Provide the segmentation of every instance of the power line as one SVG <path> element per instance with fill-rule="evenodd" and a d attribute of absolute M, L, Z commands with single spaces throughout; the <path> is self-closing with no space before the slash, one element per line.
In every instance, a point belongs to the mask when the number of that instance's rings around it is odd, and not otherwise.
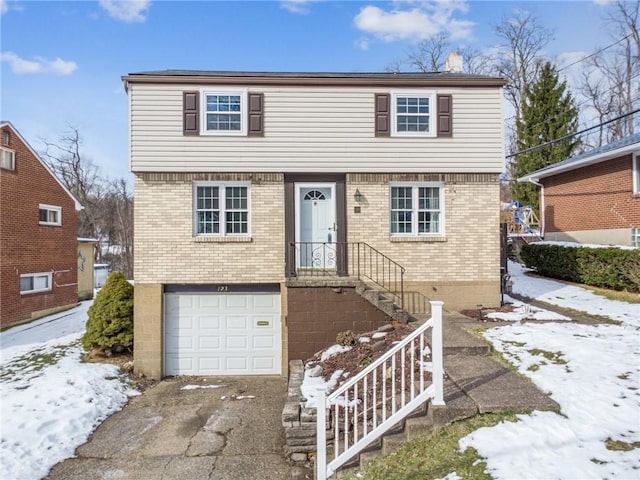
<path fill-rule="evenodd" d="M 515 157 L 515 156 L 527 153 L 552 145 L 576 136 L 586 132 L 614 122 L 627 117 L 636 113 L 640 112 L 640 108 L 627 113 L 606 121 L 599 124 L 582 130 L 572 134 L 566 135 L 557 139 L 552 140 L 541 144 L 506 156 L 505 158 L 507 159 Z"/>
<path fill-rule="evenodd" d="M 568 68 L 588 59 L 593 57 L 614 46 L 620 43 L 629 38 L 632 34 L 628 34 L 628 35 L 609 45 L 600 49 L 599 50 L 571 63 L 560 68 L 556 71 L 560 72 Z"/>

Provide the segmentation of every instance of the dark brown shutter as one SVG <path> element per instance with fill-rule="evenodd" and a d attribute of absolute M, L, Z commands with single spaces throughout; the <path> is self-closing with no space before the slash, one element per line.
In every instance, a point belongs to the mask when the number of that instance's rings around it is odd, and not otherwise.
<path fill-rule="evenodd" d="M 375 136 L 380 137 L 386 137 L 390 136 L 390 94 L 385 93 L 383 94 L 375 94 Z"/>
<path fill-rule="evenodd" d="M 264 136 L 264 113 L 263 109 L 264 97 L 264 93 L 249 93 L 248 98 L 248 136 Z"/>
<path fill-rule="evenodd" d="M 437 137 L 452 137 L 452 95 L 437 95 Z"/>
<path fill-rule="evenodd" d="M 187 91 L 183 93 L 183 135 L 199 135 L 199 92 Z"/>

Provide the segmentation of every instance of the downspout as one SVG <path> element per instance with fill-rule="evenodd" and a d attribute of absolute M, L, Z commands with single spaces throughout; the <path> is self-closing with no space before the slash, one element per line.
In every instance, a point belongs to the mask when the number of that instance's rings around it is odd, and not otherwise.
<path fill-rule="evenodd" d="M 544 240 L 545 226 L 545 214 L 544 191 L 544 185 L 529 177 L 529 182 L 539 187 L 540 187 L 540 237 Z"/>

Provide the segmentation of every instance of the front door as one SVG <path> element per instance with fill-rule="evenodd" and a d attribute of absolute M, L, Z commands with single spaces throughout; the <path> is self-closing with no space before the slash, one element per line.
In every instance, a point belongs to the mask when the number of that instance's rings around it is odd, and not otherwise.
<path fill-rule="evenodd" d="M 296 183 L 296 267 L 301 268 L 332 270 L 336 270 L 336 216 L 335 183 Z"/>

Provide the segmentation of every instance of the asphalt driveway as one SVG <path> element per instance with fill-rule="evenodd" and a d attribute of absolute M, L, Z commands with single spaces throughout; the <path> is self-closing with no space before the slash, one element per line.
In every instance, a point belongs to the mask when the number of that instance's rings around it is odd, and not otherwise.
<path fill-rule="evenodd" d="M 94 433 L 87 443 L 76 449 L 76 457 L 60 463 L 53 468 L 47 478 L 53 480 L 178 479 L 182 480 L 291 479 L 291 468 L 284 457 L 284 433 L 281 423 L 281 413 L 286 397 L 287 384 L 285 378 L 269 376 L 251 377 L 178 377 L 164 380 L 131 400 L 124 409 L 108 418 Z"/>

